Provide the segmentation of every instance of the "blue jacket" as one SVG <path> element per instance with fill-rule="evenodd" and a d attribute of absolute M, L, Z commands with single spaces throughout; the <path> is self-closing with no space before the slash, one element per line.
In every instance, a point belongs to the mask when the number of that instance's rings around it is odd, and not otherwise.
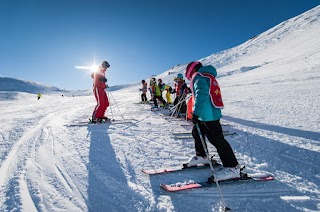
<path fill-rule="evenodd" d="M 199 120 L 204 121 L 214 121 L 218 120 L 223 117 L 222 116 L 221 109 L 219 108 L 214 107 L 210 99 L 209 91 L 210 87 L 210 82 L 208 78 L 203 77 L 200 75 L 196 75 L 196 76 L 193 81 L 193 85 L 194 97 L 195 99 L 193 109 L 193 113 L 199 117 Z M 217 72 L 215 68 L 213 66 L 209 65 L 210 66 L 204 66 L 200 68 L 199 68 L 198 72 L 201 73 L 207 73 L 211 74 L 216 77 L 217 76 Z"/>

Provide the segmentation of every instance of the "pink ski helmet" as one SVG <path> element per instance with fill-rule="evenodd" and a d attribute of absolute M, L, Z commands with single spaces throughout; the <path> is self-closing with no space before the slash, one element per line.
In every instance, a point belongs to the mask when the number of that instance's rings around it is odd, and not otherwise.
<path fill-rule="evenodd" d="M 202 66 L 201 62 L 197 61 L 196 61 L 189 63 L 186 68 L 185 75 L 188 80 L 191 80 L 191 78 L 194 72 L 196 72 L 201 66 L 202 68 Z"/>

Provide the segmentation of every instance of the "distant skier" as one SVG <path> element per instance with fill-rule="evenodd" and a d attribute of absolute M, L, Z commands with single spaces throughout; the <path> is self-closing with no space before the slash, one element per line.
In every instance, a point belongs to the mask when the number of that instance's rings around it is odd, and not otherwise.
<path fill-rule="evenodd" d="M 97 71 L 93 72 L 91 76 L 93 79 L 93 92 L 95 96 L 97 103 L 97 104 L 93 112 L 91 121 L 94 123 L 99 122 L 108 118 L 104 115 L 106 110 L 109 105 L 109 101 L 105 90 L 107 88 L 106 83 L 107 82 L 106 75 L 106 71 L 110 66 L 108 62 L 107 61 L 103 61 L 101 65 L 99 66 Z"/>
<path fill-rule="evenodd" d="M 229 143 L 225 140 L 220 122 L 222 115 L 221 110 L 224 106 L 222 100 L 220 88 L 216 80 L 217 72 L 213 66 L 203 66 L 200 62 L 196 61 L 188 64 L 185 74 L 186 78 L 190 81 L 190 85 L 194 98 L 193 114 L 192 119 L 194 126 L 192 130 L 192 134 L 195 142 L 195 146 L 196 156 L 192 157 L 188 162 L 188 166 L 191 166 L 199 164 L 209 164 L 209 158 L 206 158 L 206 154 L 199 134 L 196 125 L 200 127 L 201 134 L 206 136 L 211 144 L 215 146 L 216 148 L 224 168 L 215 173 L 216 177 L 216 181 L 240 177 L 240 166 Z"/>
<path fill-rule="evenodd" d="M 142 84 L 142 88 L 139 90 L 142 92 L 141 97 L 141 103 L 146 103 L 148 101 L 147 98 L 146 94 L 148 90 L 147 84 L 145 80 L 142 80 L 141 82 Z"/>
<path fill-rule="evenodd" d="M 38 101 L 42 96 L 41 93 L 38 93 L 37 98 Z"/>

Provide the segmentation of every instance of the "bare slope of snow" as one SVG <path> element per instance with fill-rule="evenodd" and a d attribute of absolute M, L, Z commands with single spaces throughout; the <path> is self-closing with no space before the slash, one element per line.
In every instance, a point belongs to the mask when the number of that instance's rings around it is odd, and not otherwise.
<path fill-rule="evenodd" d="M 139 84 L 108 93 L 111 105 L 108 109 L 107 115 L 118 120 L 130 122 L 96 125 L 76 124 L 81 121 L 85 123 L 90 116 L 95 105 L 94 95 L 71 96 L 49 95 L 38 101 L 32 94 L 12 93 L 15 98 L 1 96 L 0 107 L 0 211 L 218 211 L 223 202 L 216 187 L 173 193 L 164 192 L 159 186 L 160 183 L 169 183 L 207 180 L 211 173 L 210 169 L 184 171 L 180 173 L 165 174 L 156 176 L 147 176 L 140 171 L 144 168 L 156 168 L 170 166 L 179 166 L 194 155 L 193 139 L 176 139 L 173 132 L 190 131 L 190 126 L 183 126 L 191 123 L 175 118 L 169 119 L 161 115 L 161 111 L 152 113 L 149 105 L 133 104 L 140 101 Z M 247 173 L 264 172 L 273 174 L 277 180 L 270 182 L 240 183 L 226 184 L 221 186 L 223 196 L 228 207 L 235 211 L 320 211 L 320 171 L 319 90 L 320 81 L 319 72 L 319 20 L 320 6 L 286 22 L 237 47 L 202 59 L 204 63 L 216 65 L 220 75 L 219 80 L 226 107 L 223 111 L 224 117 L 221 121 L 224 125 L 224 129 L 238 134 L 226 137 L 233 148 L 240 163 L 246 165 Z M 175 76 L 184 69 L 186 65 L 179 65 L 159 75 L 169 85 Z M 217 154 L 214 148 L 209 144 L 209 150 L 212 155 Z M 246 54 L 241 54 L 240 49 L 246 49 Z"/>

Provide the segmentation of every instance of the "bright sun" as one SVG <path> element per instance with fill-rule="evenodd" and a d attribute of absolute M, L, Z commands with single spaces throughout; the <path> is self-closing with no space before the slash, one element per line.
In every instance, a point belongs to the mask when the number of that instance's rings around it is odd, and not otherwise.
<path fill-rule="evenodd" d="M 100 66 L 96 65 L 96 61 L 95 54 L 94 55 L 94 61 L 92 65 L 90 66 L 74 66 L 74 68 L 78 69 L 85 70 L 91 73 L 93 72 L 97 72 L 99 67 Z"/>
<path fill-rule="evenodd" d="M 93 72 L 97 72 L 98 70 L 98 66 L 96 65 L 92 65 L 90 69 L 92 73 Z"/>

